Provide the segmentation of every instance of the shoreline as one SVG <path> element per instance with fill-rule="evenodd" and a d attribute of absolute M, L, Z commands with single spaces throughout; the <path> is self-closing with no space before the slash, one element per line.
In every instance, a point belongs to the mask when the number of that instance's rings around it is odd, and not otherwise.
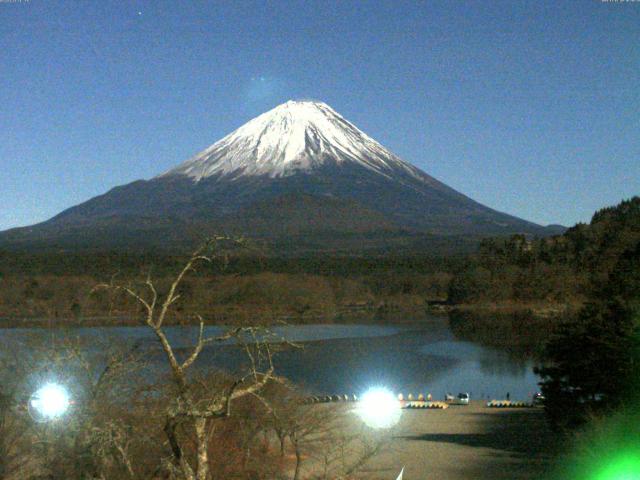
<path fill-rule="evenodd" d="M 340 325 L 363 324 L 371 325 L 390 324 L 406 325 L 430 321 L 434 319 L 447 319 L 447 313 L 427 311 L 423 308 L 400 308 L 390 310 L 382 313 L 374 310 L 364 311 L 360 309 L 356 311 L 346 310 L 334 315 L 323 314 L 309 315 L 234 315 L 232 311 L 224 315 L 215 315 L 216 318 L 204 317 L 206 326 L 263 325 Z M 57 329 L 68 328 L 97 327 L 137 327 L 146 326 L 142 317 L 119 315 L 121 316 L 101 316 L 85 317 L 77 319 L 61 318 L 25 317 L 0 317 L 0 329 L 27 328 Z M 178 318 L 168 318 L 163 325 L 174 327 L 182 326 L 197 327 L 197 321 Z M 248 317 L 252 321 L 242 321 Z"/>
<path fill-rule="evenodd" d="M 310 313 L 301 315 L 291 314 L 275 314 L 271 312 L 252 312 L 231 308 L 205 316 L 205 325 L 210 326 L 233 325 L 273 325 L 283 323 L 291 325 L 326 324 L 402 324 L 426 322 L 433 318 L 447 318 L 452 312 L 480 316 L 497 315 L 504 316 L 522 314 L 528 314 L 537 319 L 546 319 L 550 320 L 575 313 L 579 310 L 581 304 L 525 303 L 517 304 L 509 302 L 482 304 L 463 304 L 449 305 L 442 301 L 435 304 L 415 306 L 386 306 L 382 309 L 377 307 L 345 307 L 333 313 Z M 145 325 L 143 319 L 128 315 L 99 315 L 79 318 L 53 317 L 0 317 L 0 329 L 23 328 L 43 328 L 120 327 L 136 327 Z M 164 325 L 171 326 L 195 326 L 196 322 L 180 318 L 168 318 Z"/>
<path fill-rule="evenodd" d="M 574 313 L 578 311 L 583 305 L 581 302 L 569 303 L 557 303 L 535 302 L 522 303 L 504 302 L 498 303 L 457 304 L 449 306 L 447 312 L 458 311 L 463 313 L 480 314 L 512 314 L 529 313 L 538 318 L 551 318 Z"/>

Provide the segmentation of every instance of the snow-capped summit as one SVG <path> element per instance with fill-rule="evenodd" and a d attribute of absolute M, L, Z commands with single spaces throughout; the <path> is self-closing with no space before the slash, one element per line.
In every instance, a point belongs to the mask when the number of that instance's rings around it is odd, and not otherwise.
<path fill-rule="evenodd" d="M 249 176 L 265 175 L 273 178 L 288 176 L 300 171 L 309 171 L 328 162 L 338 163 L 353 162 L 386 176 L 396 168 L 415 176 L 419 175 L 414 167 L 404 162 L 360 130 L 325 103 L 314 101 L 288 101 L 256 117 L 214 144 L 164 175 L 185 175 L 197 181 L 214 175 Z"/>
<path fill-rule="evenodd" d="M 352 124 L 325 103 L 310 101 L 289 101 L 253 119 L 197 155 L 162 175 L 120 186 L 71 208 L 40 224 L 0 234 L 0 246 L 48 244 L 58 246 L 82 246 L 93 249 L 140 246 L 158 248 L 191 244 L 203 235 L 224 232 L 258 238 L 269 244 L 305 254 L 316 250 L 361 252 L 365 249 L 404 249 L 434 241 L 431 245 L 449 248 L 450 240 L 440 243 L 431 239 L 449 235 L 501 235 L 513 233 L 548 234 L 544 228 L 482 205 L 402 160 Z"/>

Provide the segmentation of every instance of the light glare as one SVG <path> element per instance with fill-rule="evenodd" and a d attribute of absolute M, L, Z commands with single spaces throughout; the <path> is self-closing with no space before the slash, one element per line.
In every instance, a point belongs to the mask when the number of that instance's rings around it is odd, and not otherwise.
<path fill-rule="evenodd" d="M 640 480 L 640 457 L 631 453 L 630 455 L 625 455 L 609 460 L 598 470 L 594 479 L 597 480 Z"/>
<path fill-rule="evenodd" d="M 393 393 L 383 388 L 373 388 L 364 394 L 357 409 L 358 414 L 366 425 L 372 428 L 389 428 L 395 425 L 399 421 L 401 413 L 400 404 Z"/>
<path fill-rule="evenodd" d="M 39 415 L 46 419 L 54 419 L 59 417 L 65 413 L 69 407 L 70 403 L 69 394 L 63 386 L 53 383 L 48 383 L 34 393 L 30 401 L 32 408 L 36 410 Z"/>

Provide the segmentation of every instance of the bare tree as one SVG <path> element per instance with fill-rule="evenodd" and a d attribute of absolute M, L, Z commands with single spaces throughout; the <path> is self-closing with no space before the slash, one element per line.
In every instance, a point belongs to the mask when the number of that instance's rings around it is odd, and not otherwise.
<path fill-rule="evenodd" d="M 0 479 L 61 478 L 120 478 L 113 475 L 114 469 L 107 471 L 100 445 L 102 435 L 95 435 L 118 419 L 127 405 L 125 399 L 136 383 L 132 373 L 139 366 L 136 352 L 117 343 L 93 343 L 93 349 L 82 339 L 63 330 L 34 333 L 20 339 L 12 339 L 10 347 L 0 349 Z M 48 422 L 39 423 L 30 415 L 29 406 L 30 395 L 44 384 L 52 381 L 64 384 L 72 392 L 73 406 L 68 416 Z M 115 469 L 123 470 L 123 458 L 118 458 L 119 465 L 111 464 Z"/>
<path fill-rule="evenodd" d="M 293 455 L 293 459 L 284 470 L 292 480 L 327 480 L 355 478 L 373 457 L 379 453 L 388 443 L 390 437 L 389 433 L 374 432 L 363 425 L 353 412 L 353 404 L 345 402 L 322 404 L 309 404 L 304 401 L 305 397 L 295 386 L 285 382 L 269 384 L 265 390 L 257 395 L 264 404 L 266 413 L 262 420 L 266 428 L 272 431 L 278 442 L 279 456 L 284 460 L 287 454 Z"/>
<path fill-rule="evenodd" d="M 234 401 L 257 393 L 269 382 L 275 379 L 271 347 L 258 328 L 250 327 L 236 327 L 217 337 L 205 337 L 203 317 L 195 315 L 199 325 L 198 336 L 194 346 L 186 358 L 179 358 L 165 331 L 165 323 L 180 296 L 179 288 L 184 278 L 200 264 L 226 258 L 219 246 L 225 243 L 237 244 L 241 242 L 228 237 L 219 236 L 209 240 L 194 252 L 173 280 L 166 293 L 160 294 L 149 275 L 141 286 L 128 285 L 104 284 L 95 287 L 119 291 L 132 298 L 143 308 L 144 322 L 154 333 L 161 346 L 170 369 L 172 392 L 167 402 L 163 429 L 171 451 L 171 457 L 166 465 L 173 477 L 188 480 L 208 480 L 210 476 L 208 446 L 209 434 L 212 430 L 212 422 L 230 415 Z M 187 375 L 206 345 L 224 342 L 233 339 L 242 345 L 250 362 L 250 368 L 246 374 L 235 379 L 223 388 L 209 392 Z M 195 460 L 188 455 L 190 444 L 195 444 Z M 187 435 L 181 435 L 180 431 L 187 431 Z"/>
<path fill-rule="evenodd" d="M 19 381 L 23 376 L 17 364 L 1 359 L 0 368 L 3 374 L 0 383 L 0 479 L 6 480 L 24 478 L 24 473 L 28 465 L 32 463 L 30 458 L 24 455 L 24 447 L 30 443 L 31 430 L 28 416 L 24 410 L 20 411 L 18 407 L 19 403 Z"/>
<path fill-rule="evenodd" d="M 328 404 L 310 406 L 311 411 L 308 415 L 316 419 L 302 425 L 294 441 L 294 448 L 300 448 L 308 457 L 309 466 L 306 470 L 304 478 L 308 480 L 342 480 L 358 478 L 371 459 L 377 455 L 389 444 L 390 432 L 376 432 L 363 425 L 349 410 L 347 405 Z M 296 468 L 296 480 L 302 477 Z M 370 478 L 371 471 L 367 473 L 365 478 Z M 296 447 L 295 442 L 300 443 Z"/>

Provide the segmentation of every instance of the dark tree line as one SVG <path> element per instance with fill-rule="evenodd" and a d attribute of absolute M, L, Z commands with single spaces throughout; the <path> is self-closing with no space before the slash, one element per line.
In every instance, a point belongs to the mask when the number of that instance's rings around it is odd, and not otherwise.
<path fill-rule="evenodd" d="M 590 298 L 575 320 L 563 324 L 546 346 L 544 356 L 547 364 L 538 371 L 543 378 L 542 389 L 546 397 L 546 410 L 553 425 L 559 428 L 573 428 L 584 423 L 592 417 L 610 413 L 621 408 L 633 408 L 640 399 L 640 243 L 636 236 L 635 246 L 620 251 L 615 260 L 615 265 L 605 278 L 601 271 L 594 272 L 593 289 Z M 618 210 L 607 209 L 593 218 L 615 218 L 612 228 L 632 225 L 639 228 L 640 211 L 636 200 L 635 204 L 623 203 Z M 620 235 L 613 232 L 603 232 L 609 244 L 621 248 Z M 603 259 L 599 263 L 613 262 L 613 255 Z"/>
<path fill-rule="evenodd" d="M 523 235 L 516 235 L 506 238 L 490 238 L 480 241 L 479 254 L 456 270 L 449 289 L 449 301 L 455 304 L 467 303 L 543 301 L 561 303 L 582 303 L 589 300 L 597 289 L 603 289 L 621 257 L 634 249 L 640 240 L 640 197 L 635 197 L 616 206 L 597 211 L 589 224 L 577 224 L 561 235 L 538 239 L 527 238 Z"/>
<path fill-rule="evenodd" d="M 614 411 L 639 405 L 640 398 L 640 197 L 634 197 L 615 206 L 602 209 L 594 214 L 589 224 L 578 224 L 561 235 L 543 239 L 531 239 L 521 235 L 483 240 L 477 256 L 454 274 L 449 287 L 449 302 L 456 304 L 477 304 L 494 305 L 511 302 L 516 305 L 539 302 L 574 304 L 577 308 L 576 313 L 553 321 L 547 327 L 553 334 L 542 349 L 540 374 L 543 380 L 541 386 L 546 399 L 546 410 L 553 425 L 559 429 L 573 429 L 596 417 L 607 415 Z M 483 332 L 492 340 L 500 333 L 499 316 L 492 314 L 487 326 L 483 326 L 477 319 L 459 324 L 458 329 L 472 335 L 472 327 Z M 508 332 L 512 339 L 518 338 L 512 327 Z M 516 326 L 534 322 L 511 322 Z"/>

